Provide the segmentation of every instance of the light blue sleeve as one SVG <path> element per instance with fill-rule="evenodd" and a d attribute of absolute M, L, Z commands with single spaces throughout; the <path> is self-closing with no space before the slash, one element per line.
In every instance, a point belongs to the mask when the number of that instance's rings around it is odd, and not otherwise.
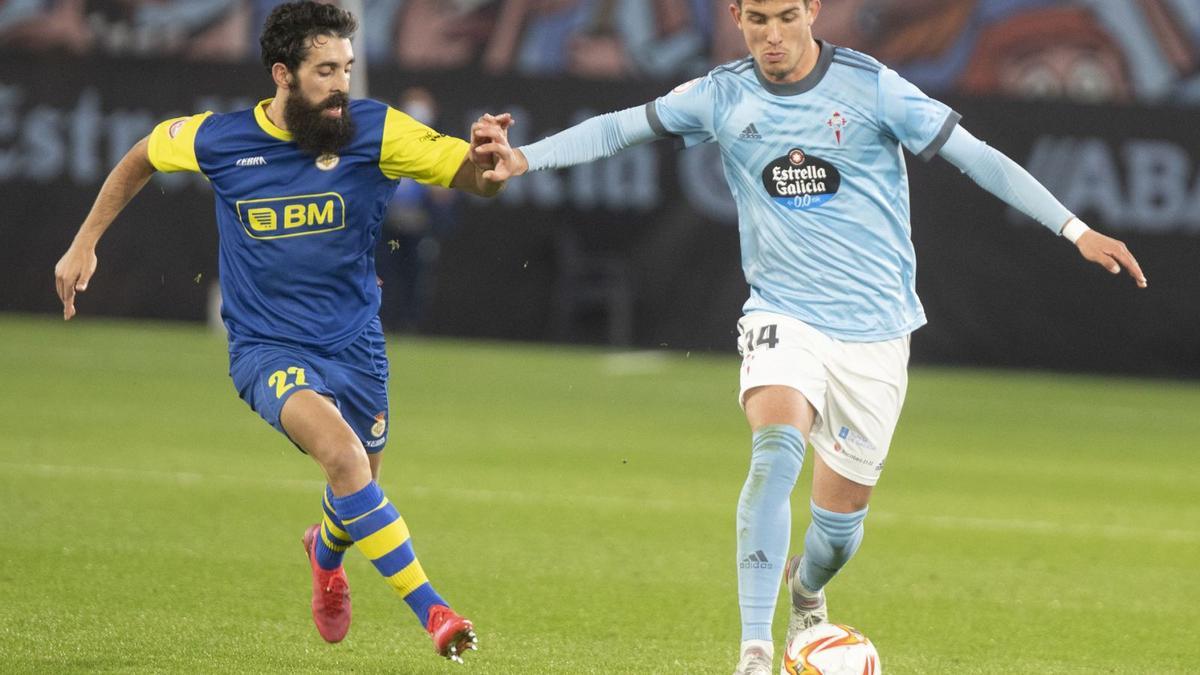
<path fill-rule="evenodd" d="M 703 76 L 680 85 L 667 94 L 653 101 L 647 109 L 649 120 L 655 132 L 662 136 L 671 135 L 682 137 L 686 146 L 690 147 L 697 144 L 715 141 L 715 133 L 713 124 L 715 103 L 715 86 L 711 76 Z"/>
<path fill-rule="evenodd" d="M 1063 227 L 1074 215 L 1052 195 L 1045 187 L 1023 168 L 1005 155 L 975 137 L 957 124 L 938 153 L 983 187 L 1009 205 L 1036 220 L 1056 234 L 1060 234 Z"/>
<path fill-rule="evenodd" d="M 527 160 L 530 171 L 568 167 L 611 156 L 625 148 L 652 140 L 658 137 L 648 119 L 650 104 L 595 116 L 563 131 L 531 144 L 519 148 Z"/>
<path fill-rule="evenodd" d="M 961 118 L 959 114 L 943 103 L 924 94 L 921 90 L 889 68 L 883 68 L 879 74 L 877 106 L 882 126 L 907 149 L 926 162 L 935 156 Z"/>

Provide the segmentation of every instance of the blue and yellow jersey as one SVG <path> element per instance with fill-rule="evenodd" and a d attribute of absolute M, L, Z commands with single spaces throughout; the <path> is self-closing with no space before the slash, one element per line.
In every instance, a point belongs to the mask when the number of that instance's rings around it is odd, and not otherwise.
<path fill-rule="evenodd" d="M 466 141 L 442 135 L 383 103 L 367 99 L 351 101 L 350 110 L 357 132 L 340 154 L 315 158 L 300 151 L 287 133 L 268 120 L 265 100 L 251 109 L 225 114 L 206 113 L 163 121 L 149 136 L 149 159 L 160 172 L 191 171 L 206 175 L 214 189 L 219 237 L 220 284 L 223 295 L 222 315 L 229 332 L 231 349 L 243 343 L 278 343 L 305 346 L 330 355 L 347 346 L 377 314 L 380 300 L 373 255 L 387 205 L 401 177 L 448 187 L 469 150 Z"/>

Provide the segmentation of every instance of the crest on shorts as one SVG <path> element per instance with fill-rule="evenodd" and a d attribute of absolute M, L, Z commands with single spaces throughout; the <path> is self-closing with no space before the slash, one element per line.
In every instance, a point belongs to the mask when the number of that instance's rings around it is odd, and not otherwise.
<path fill-rule="evenodd" d="M 331 170 L 339 164 L 340 158 L 337 154 L 331 153 L 326 153 L 321 155 L 315 160 L 315 164 L 318 169 L 325 171 Z"/>
<path fill-rule="evenodd" d="M 387 427 L 386 412 L 380 412 L 374 417 L 375 421 L 370 430 L 372 435 L 377 438 L 383 436 Z"/>

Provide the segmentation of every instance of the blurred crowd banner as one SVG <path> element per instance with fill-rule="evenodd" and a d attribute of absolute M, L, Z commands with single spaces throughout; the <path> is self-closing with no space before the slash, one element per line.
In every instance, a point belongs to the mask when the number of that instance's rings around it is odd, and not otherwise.
<path fill-rule="evenodd" d="M 825 2 L 815 28 L 819 37 L 873 54 L 927 91 L 939 95 L 958 93 L 1099 102 L 1200 101 L 1200 3 L 1195 0 L 833 0 Z M 744 42 L 728 11 L 732 0 L 363 0 L 360 32 L 369 63 L 431 73 L 470 68 L 490 75 L 565 76 L 596 79 L 667 78 L 688 79 L 744 54 Z M 207 62 L 255 62 L 258 58 L 258 35 L 264 20 L 279 0 L 0 0 L 0 45 L 40 53 L 119 56 L 168 57 Z"/>
<path fill-rule="evenodd" d="M 1194 107 L 1132 104 L 1099 106 L 948 96 L 946 101 L 964 114 L 963 125 L 1027 167 L 1084 219 L 1127 242 L 1149 275 L 1150 289 L 1138 292 L 1127 277 L 1116 278 L 1079 259 L 1071 245 L 1003 205 L 939 158 L 928 164 L 910 157 L 914 236 L 918 254 L 918 285 L 931 323 L 913 337 L 915 362 L 1043 367 L 1172 376 L 1200 377 L 1200 140 Z M 667 141 L 634 148 L 614 158 L 567 171 L 538 173 L 515 181 L 494 201 L 468 199 L 453 233 L 443 241 L 423 330 L 436 334 L 512 339 L 606 342 L 649 348 L 733 351 L 733 327 L 747 292 L 741 275 L 735 218 L 715 146 L 681 150 Z M 28 59 L 0 52 L 0 151 L 0 311 L 58 312 L 51 273 L 112 165 L 158 121 L 177 114 L 238 109 L 270 95 L 269 80 L 260 65 L 49 55 Z M 201 320 L 217 269 L 212 197 L 202 177 L 178 174 L 156 176 L 102 241 L 98 274 L 79 305 L 82 321 L 99 314 Z M 406 73 L 381 65 L 370 72 L 374 97 L 394 102 L 403 89 L 419 84 L 431 91 L 440 106 L 439 129 L 461 136 L 480 111 L 514 113 L 513 144 L 534 140 L 597 113 L 643 104 L 673 87 L 673 81 L 597 83 L 575 79 L 497 76 L 475 69 Z"/>

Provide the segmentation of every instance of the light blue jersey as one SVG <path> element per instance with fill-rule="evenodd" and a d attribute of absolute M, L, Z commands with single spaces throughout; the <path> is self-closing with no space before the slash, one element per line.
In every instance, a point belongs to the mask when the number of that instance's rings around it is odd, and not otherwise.
<path fill-rule="evenodd" d="M 688 146 L 709 141 L 719 143 L 726 177 L 738 209 L 743 271 L 752 291 L 744 312 L 767 311 L 793 316 L 835 338 L 848 341 L 882 341 L 908 334 L 926 322 L 915 288 L 915 257 L 911 237 L 908 179 L 901 145 L 927 161 L 937 153 L 955 128 L 960 116 L 869 56 L 823 42 L 817 64 L 804 80 L 782 85 L 765 81 L 750 57 L 716 68 L 705 76 L 682 85 L 645 108 L 651 126 L 657 134 L 681 136 Z"/>

